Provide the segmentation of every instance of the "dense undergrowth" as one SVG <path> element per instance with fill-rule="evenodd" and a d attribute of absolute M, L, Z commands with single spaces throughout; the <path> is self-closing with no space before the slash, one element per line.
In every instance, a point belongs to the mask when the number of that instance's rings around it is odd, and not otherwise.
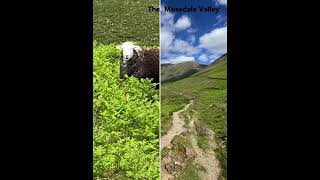
<path fill-rule="evenodd" d="M 94 134 L 93 147 L 94 179 L 159 179 L 159 94 L 151 80 L 145 79 L 139 80 L 133 77 L 126 77 L 122 82 L 119 78 L 119 65 L 120 51 L 116 48 L 115 44 L 105 45 L 98 44 L 94 41 L 93 56 L 94 61 L 93 80 L 94 91 L 93 94 L 93 108 Z"/>

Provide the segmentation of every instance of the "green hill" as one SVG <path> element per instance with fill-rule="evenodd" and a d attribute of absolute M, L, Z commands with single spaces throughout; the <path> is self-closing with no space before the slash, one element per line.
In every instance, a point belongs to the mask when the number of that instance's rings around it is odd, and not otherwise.
<path fill-rule="evenodd" d="M 221 76 L 221 78 L 226 78 L 226 72 L 225 74 L 226 67 L 223 65 L 226 65 L 227 61 L 227 54 L 224 55 L 220 57 L 220 58 L 216 60 L 211 64 L 202 69 L 193 75 L 194 76 L 204 75 L 208 75 L 210 78 L 210 73 L 214 73 L 214 77 L 215 76 L 219 75 L 216 73 L 220 72 L 222 73 Z M 212 71 L 214 67 L 215 69 L 216 70 Z"/>
<path fill-rule="evenodd" d="M 227 162 L 227 55 L 225 55 L 220 58 L 191 76 L 174 82 L 163 83 L 161 86 L 161 132 L 163 136 L 170 127 L 172 119 L 171 120 L 172 113 L 182 108 L 186 104 L 188 103 L 191 98 L 194 98 L 194 103 L 190 108 L 196 111 L 190 111 L 192 117 L 196 117 L 198 125 L 202 127 L 211 129 L 214 133 L 216 142 L 220 146 L 215 151 L 216 155 L 220 162 L 222 173 L 220 179 L 226 179 L 227 169 L 226 170 Z M 200 141 L 197 143 L 203 143 L 203 139 L 199 136 Z"/>
<path fill-rule="evenodd" d="M 163 83 L 173 81 L 177 81 L 177 80 L 185 78 L 197 72 L 207 66 L 205 65 L 199 64 L 193 61 L 187 61 L 189 62 L 185 62 L 176 64 L 161 64 L 161 82 Z"/>

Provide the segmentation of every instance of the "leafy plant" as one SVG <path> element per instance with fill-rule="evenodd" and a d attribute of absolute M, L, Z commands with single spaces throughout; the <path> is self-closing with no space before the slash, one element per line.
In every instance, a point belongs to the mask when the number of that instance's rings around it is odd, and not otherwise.
<path fill-rule="evenodd" d="M 94 126 L 93 153 L 93 161 L 94 179 L 159 179 L 159 109 L 159 93 L 150 79 L 143 79 L 139 80 L 134 77 L 130 77 L 126 76 L 124 80 L 119 80 L 119 68 L 120 51 L 116 48 L 115 44 L 104 45 L 94 42 L 93 55 L 94 62 L 93 73 L 93 121 Z"/>

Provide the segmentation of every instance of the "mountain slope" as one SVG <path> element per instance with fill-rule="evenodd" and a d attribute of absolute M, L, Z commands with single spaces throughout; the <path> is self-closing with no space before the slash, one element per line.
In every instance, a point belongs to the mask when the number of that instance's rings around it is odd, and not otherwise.
<path fill-rule="evenodd" d="M 185 62 L 177 64 L 161 64 L 161 82 L 177 81 L 178 80 L 189 76 L 197 72 L 207 66 L 205 65 L 199 64 L 193 61 L 187 61 L 189 62 Z"/>
<path fill-rule="evenodd" d="M 210 76 L 210 73 L 214 73 L 215 76 L 217 76 L 218 71 L 223 74 L 220 74 L 221 78 L 226 78 L 226 72 L 223 72 L 226 70 L 226 66 L 225 66 L 227 62 L 227 54 L 224 55 L 220 57 L 220 58 L 216 60 L 211 64 L 207 66 L 196 73 L 192 75 L 194 76 L 198 76 L 201 75 L 205 76 L 206 75 Z M 212 70 L 215 68 L 215 69 L 213 72 Z"/>

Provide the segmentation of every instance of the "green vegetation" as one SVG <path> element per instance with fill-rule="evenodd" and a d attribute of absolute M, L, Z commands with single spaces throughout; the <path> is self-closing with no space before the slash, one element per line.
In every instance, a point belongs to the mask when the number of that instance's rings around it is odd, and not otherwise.
<path fill-rule="evenodd" d="M 166 134 L 166 133 L 170 128 L 172 124 L 172 118 L 173 112 L 175 112 L 181 109 L 188 103 L 188 99 L 186 97 L 182 96 L 178 96 L 175 94 L 162 87 L 162 84 L 161 87 L 161 134 L 162 136 Z"/>
<path fill-rule="evenodd" d="M 219 148 L 215 150 L 215 154 L 216 156 L 220 161 L 220 165 L 223 171 L 220 173 L 222 173 L 220 177 L 219 176 L 220 180 L 225 180 L 227 176 L 227 170 L 226 172 L 227 166 L 227 149 L 224 145 L 224 147 Z"/>
<path fill-rule="evenodd" d="M 179 161 L 180 162 L 184 162 L 185 160 L 185 148 L 189 147 L 190 149 L 192 146 L 190 142 L 187 137 L 185 137 L 181 135 L 177 135 L 172 139 L 172 143 L 173 147 L 174 147 L 172 152 L 174 159 Z"/>
<path fill-rule="evenodd" d="M 205 151 L 209 149 L 209 146 L 207 137 L 203 136 L 196 136 L 197 144 L 201 149 L 205 150 Z"/>
<path fill-rule="evenodd" d="M 152 46 L 159 46 L 159 13 L 155 12 L 149 12 L 148 6 L 159 7 L 159 0 L 93 0 L 93 39 L 103 44 L 109 44 L 114 43 L 118 44 L 127 41 L 131 41 L 136 42 L 141 45 Z"/>
<path fill-rule="evenodd" d="M 201 180 L 200 176 L 199 178 L 199 173 L 200 171 L 204 171 L 205 169 L 197 164 L 194 164 L 193 160 L 192 159 L 188 159 L 190 160 L 187 160 L 186 166 L 183 171 L 178 177 L 177 179 L 180 180 Z"/>
<path fill-rule="evenodd" d="M 116 49 L 115 45 L 128 41 L 134 42 L 138 45 L 145 47 L 159 47 L 159 13 L 148 11 L 148 6 L 159 6 L 159 0 L 148 0 L 146 5 L 146 0 L 93 0 L 93 14 L 94 58 L 94 80 L 93 104 L 94 138 L 93 143 L 94 179 L 159 179 L 159 91 L 155 89 L 155 84 L 152 84 L 150 80 L 144 79 L 139 80 L 133 77 L 126 77 L 122 82 L 119 78 L 120 64 L 119 66 L 120 51 Z"/>
<path fill-rule="evenodd" d="M 192 118 L 192 113 L 190 108 L 187 109 L 183 112 L 180 113 L 180 118 L 184 120 L 184 124 L 183 127 L 185 128 L 189 128 L 189 125 Z"/>
<path fill-rule="evenodd" d="M 98 44 L 94 41 L 93 54 L 94 63 L 93 80 L 94 91 L 93 94 L 93 120 L 94 124 L 93 131 L 94 135 L 93 144 L 94 179 L 159 179 L 159 105 L 159 101 L 158 90 L 155 89 L 155 85 L 148 79 L 143 79 L 139 80 L 136 78 L 127 76 L 122 82 L 119 78 L 119 65 L 120 51 L 116 48 L 115 44 L 105 45 Z"/>
<path fill-rule="evenodd" d="M 163 147 L 163 149 L 161 151 L 161 159 L 167 158 L 169 155 L 170 149 L 169 151 L 168 147 Z"/>
<path fill-rule="evenodd" d="M 189 102 L 190 98 L 194 96 L 194 104 L 189 108 L 196 110 L 197 113 L 193 116 L 196 116 L 199 123 L 203 127 L 211 129 L 214 133 L 217 144 L 223 144 L 216 149 L 215 151 L 220 162 L 222 171 L 220 179 L 226 178 L 227 170 L 227 150 L 226 146 L 227 132 L 227 55 L 226 55 L 217 60 L 212 64 L 202 69 L 198 72 L 188 77 L 175 82 L 162 83 L 161 88 L 161 111 L 162 117 L 180 109 Z M 162 124 L 160 125 L 166 129 L 161 128 L 162 133 L 165 133 L 170 126 L 170 118 L 161 118 Z M 206 140 L 201 137 L 197 137 L 197 141 L 199 146 L 205 149 L 207 148 Z M 184 96 L 180 95 L 181 92 L 188 97 L 190 97 L 189 99 Z"/>

